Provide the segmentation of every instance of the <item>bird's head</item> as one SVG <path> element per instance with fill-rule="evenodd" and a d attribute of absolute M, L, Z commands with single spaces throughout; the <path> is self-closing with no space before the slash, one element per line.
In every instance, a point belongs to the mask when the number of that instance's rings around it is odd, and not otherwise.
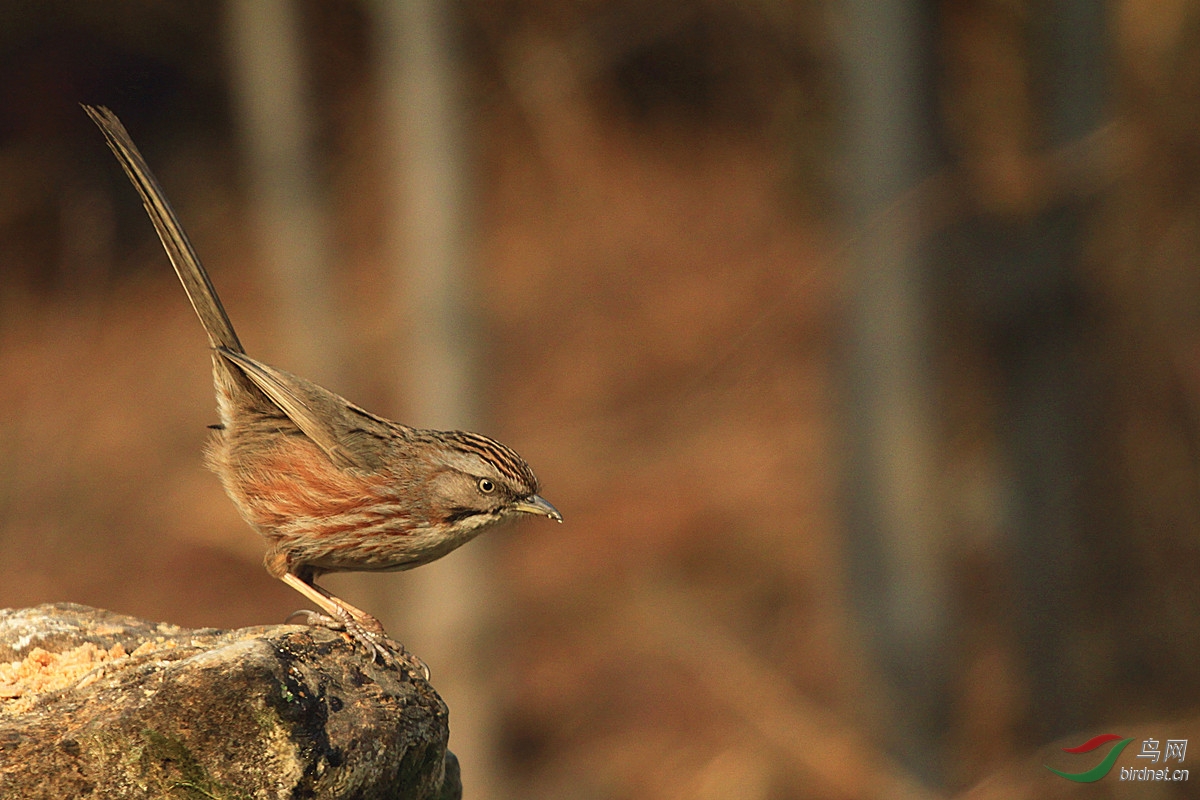
<path fill-rule="evenodd" d="M 485 527 L 516 516 L 527 514 L 544 516 L 561 523 L 563 517 L 553 506 L 539 495 L 539 482 L 526 461 L 510 448 L 486 436 L 458 431 L 439 433 L 440 446 L 436 456 L 437 472 L 429 484 L 437 497 L 437 508 L 444 523 L 471 529 Z"/>

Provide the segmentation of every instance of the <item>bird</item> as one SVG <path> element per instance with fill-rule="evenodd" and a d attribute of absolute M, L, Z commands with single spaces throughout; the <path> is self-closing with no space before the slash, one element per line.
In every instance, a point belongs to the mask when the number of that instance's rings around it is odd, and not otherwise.
<path fill-rule="evenodd" d="M 242 517 L 267 541 L 264 563 L 268 573 L 299 592 L 322 611 L 299 612 L 307 622 L 343 631 L 370 650 L 373 660 L 392 661 L 392 643 L 377 618 L 330 593 L 315 582 L 323 574 L 342 571 L 379 572 L 407 570 L 441 558 L 497 524 L 520 516 L 537 515 L 562 523 L 561 513 L 540 495 L 539 481 L 526 461 L 508 446 L 478 433 L 421 429 L 383 418 L 310 381 L 259 361 L 246 353 L 208 275 L 153 172 L 118 117 L 106 107 L 83 105 L 136 189 L 207 336 L 210 347 L 219 422 L 205 452 L 205 463 L 217 476 Z"/>

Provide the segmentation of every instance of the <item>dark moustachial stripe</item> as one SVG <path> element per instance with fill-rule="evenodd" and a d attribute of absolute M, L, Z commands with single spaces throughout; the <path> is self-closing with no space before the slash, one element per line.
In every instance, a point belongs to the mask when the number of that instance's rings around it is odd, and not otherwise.
<path fill-rule="evenodd" d="M 444 519 L 445 523 L 453 524 L 459 522 L 473 516 L 488 513 L 475 509 L 460 507 L 455 507 L 447 510 Z"/>

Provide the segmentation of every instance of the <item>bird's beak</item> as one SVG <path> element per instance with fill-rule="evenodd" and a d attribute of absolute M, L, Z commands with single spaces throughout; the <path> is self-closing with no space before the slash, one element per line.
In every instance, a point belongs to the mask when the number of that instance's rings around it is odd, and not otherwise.
<path fill-rule="evenodd" d="M 534 494 L 522 500 L 516 502 L 512 504 L 512 508 L 517 511 L 531 514 L 542 515 L 561 523 L 563 520 L 562 516 L 555 507 L 538 495 Z"/>

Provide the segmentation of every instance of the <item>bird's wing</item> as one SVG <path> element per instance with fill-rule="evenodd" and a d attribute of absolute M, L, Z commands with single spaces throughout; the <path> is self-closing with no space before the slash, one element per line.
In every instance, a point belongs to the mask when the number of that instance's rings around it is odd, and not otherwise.
<path fill-rule="evenodd" d="M 236 367 L 282 411 L 304 434 L 321 448 L 337 466 L 369 470 L 373 467 L 363 455 L 344 445 L 334 422 L 345 417 L 346 401 L 333 393 L 307 381 L 265 364 L 242 353 L 219 347 L 215 351 Z"/>

